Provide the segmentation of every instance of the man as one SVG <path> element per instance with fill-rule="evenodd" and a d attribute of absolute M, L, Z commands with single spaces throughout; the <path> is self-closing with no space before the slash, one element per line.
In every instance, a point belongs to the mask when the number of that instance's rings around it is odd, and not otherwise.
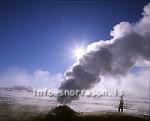
<path fill-rule="evenodd" d="M 120 112 L 120 109 L 122 113 L 123 111 L 123 107 L 124 103 L 123 99 L 123 95 L 121 96 L 119 97 L 121 97 L 118 109 L 118 112 Z"/>

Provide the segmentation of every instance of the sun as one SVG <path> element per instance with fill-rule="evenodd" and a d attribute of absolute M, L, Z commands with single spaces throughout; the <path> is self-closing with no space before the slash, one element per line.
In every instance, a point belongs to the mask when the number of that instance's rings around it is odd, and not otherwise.
<path fill-rule="evenodd" d="M 80 48 L 76 48 L 74 51 L 74 55 L 78 60 L 82 58 L 85 53 L 85 51 L 81 46 Z"/>

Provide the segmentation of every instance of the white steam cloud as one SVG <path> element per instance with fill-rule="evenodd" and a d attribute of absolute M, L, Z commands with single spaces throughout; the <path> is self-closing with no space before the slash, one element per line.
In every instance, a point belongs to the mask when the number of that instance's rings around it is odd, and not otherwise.
<path fill-rule="evenodd" d="M 13 67 L 15 68 L 10 68 L 5 71 L 1 72 L 0 73 L 0 86 L 3 87 L 18 85 L 23 86 L 30 86 L 37 89 L 54 89 L 58 88 L 59 80 L 63 79 L 62 78 L 62 74 L 60 73 L 56 74 L 52 74 L 48 71 L 44 70 L 37 70 L 33 72 L 29 72 L 26 70 L 19 67 Z"/>
<path fill-rule="evenodd" d="M 130 69 L 138 62 L 143 61 L 150 61 L 150 3 L 144 7 L 144 12 L 142 13 L 143 17 L 136 23 L 135 24 L 131 24 L 127 22 L 122 22 L 115 26 L 111 32 L 110 34 L 113 38 L 110 40 L 104 41 L 102 40 L 98 42 L 93 43 L 87 47 L 87 51 L 79 61 L 75 64 L 73 66 L 71 69 L 65 72 L 65 80 L 61 83 L 59 88 L 60 90 L 67 89 L 88 89 L 93 87 L 96 83 L 100 82 L 102 76 L 103 77 L 120 77 L 121 81 L 125 86 L 123 87 L 130 87 L 130 89 L 135 88 L 129 86 L 134 84 L 131 83 L 138 83 L 136 82 L 132 82 L 132 78 L 135 79 L 130 75 L 128 74 Z M 79 96 L 72 97 L 68 96 L 59 96 L 57 99 L 58 102 L 63 104 L 68 103 L 72 102 L 71 101 L 79 98 Z M 122 77 L 130 78 L 131 82 L 127 81 L 125 81 Z M 146 85 L 141 83 L 141 80 L 137 80 L 140 85 L 138 86 Z M 109 82 L 110 84 L 114 82 Z"/>

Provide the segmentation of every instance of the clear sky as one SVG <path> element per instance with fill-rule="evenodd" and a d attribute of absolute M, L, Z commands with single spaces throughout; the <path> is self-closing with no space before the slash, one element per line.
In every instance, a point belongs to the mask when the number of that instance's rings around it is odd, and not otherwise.
<path fill-rule="evenodd" d="M 65 69 L 76 61 L 70 58 L 69 49 L 73 49 L 75 43 L 80 45 L 83 41 L 86 43 L 91 43 L 95 41 L 102 40 L 110 39 L 111 37 L 109 34 L 113 27 L 118 23 L 122 21 L 134 22 L 141 18 L 141 13 L 143 9 L 143 6 L 147 4 L 149 0 L 119 0 L 112 1 L 110 0 L 88 1 L 68 1 L 34 0 L 0 0 L 0 71 L 10 67 L 14 67 L 18 66 L 26 69 L 29 71 L 33 71 L 38 69 L 42 69 L 47 70 L 52 73 L 56 73 L 59 72 L 64 73 Z"/>

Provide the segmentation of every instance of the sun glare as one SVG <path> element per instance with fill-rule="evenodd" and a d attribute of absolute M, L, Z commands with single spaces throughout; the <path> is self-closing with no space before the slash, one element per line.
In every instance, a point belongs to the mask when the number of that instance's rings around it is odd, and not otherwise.
<path fill-rule="evenodd" d="M 78 59 L 83 58 L 81 57 L 85 54 L 85 50 L 81 47 L 82 48 L 76 48 L 74 51 L 74 56 Z"/>

